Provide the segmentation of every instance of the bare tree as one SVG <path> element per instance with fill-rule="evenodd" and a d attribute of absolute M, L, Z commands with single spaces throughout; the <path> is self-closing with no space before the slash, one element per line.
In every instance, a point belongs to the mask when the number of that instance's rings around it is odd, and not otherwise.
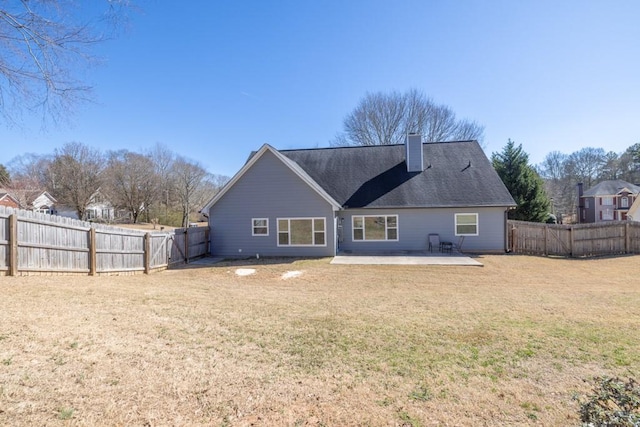
<path fill-rule="evenodd" d="M 182 211 L 182 226 L 187 227 L 189 222 L 189 218 L 192 211 L 196 207 L 203 205 L 207 195 L 205 182 L 208 174 L 204 168 L 197 163 L 193 162 L 179 156 L 173 163 L 171 177 L 175 194 Z"/>
<path fill-rule="evenodd" d="M 88 99 L 91 89 L 79 76 L 81 70 L 95 61 L 90 52 L 94 44 L 105 39 L 123 15 L 127 0 L 109 0 L 104 2 L 105 8 L 102 15 L 83 22 L 72 19 L 80 15 L 77 8 L 85 3 L 69 0 L 12 0 L 0 2 L 0 112 L 7 122 L 16 122 L 16 116 L 24 110 L 40 110 L 44 118 L 50 118 L 56 121 L 64 117 L 77 102 Z"/>
<path fill-rule="evenodd" d="M 14 186 L 20 183 L 22 187 L 27 187 L 37 189 L 45 189 L 49 180 L 48 176 L 50 164 L 53 158 L 49 155 L 40 155 L 32 153 L 26 153 L 12 159 L 8 164 L 8 168 L 10 172 Z"/>
<path fill-rule="evenodd" d="M 125 150 L 108 153 L 108 160 L 104 175 L 104 181 L 110 195 L 112 203 L 119 207 L 126 209 L 131 215 L 133 223 L 137 223 L 141 213 L 148 212 L 149 208 L 158 198 L 159 186 L 159 180 L 156 174 L 153 161 L 147 156 Z"/>
<path fill-rule="evenodd" d="M 549 196 L 552 203 L 552 211 L 560 220 L 565 215 L 569 215 L 575 212 L 576 198 L 576 179 L 569 173 L 568 166 L 568 162 L 569 156 L 558 151 L 553 151 L 547 155 L 543 161 L 537 168 L 537 170 L 544 181 L 546 191 Z"/>
<path fill-rule="evenodd" d="M 412 89 L 405 93 L 393 92 L 387 94 L 382 92 L 372 93 L 367 93 L 352 112 L 347 115 L 343 124 L 344 128 L 343 132 L 337 134 L 331 144 L 335 146 L 350 145 L 382 145 L 403 143 L 407 133 L 420 133 L 426 142 L 433 142 L 475 139 L 481 142 L 483 138 L 484 128 L 475 122 L 466 120 L 458 120 L 453 110 L 444 105 L 439 105 L 416 89 Z"/>
<path fill-rule="evenodd" d="M 79 219 L 85 219 L 85 213 L 93 194 L 103 185 L 102 172 L 104 168 L 104 160 L 101 152 L 80 143 L 74 142 L 63 146 L 60 150 L 56 150 L 49 169 L 49 183 L 48 188 L 52 191 L 59 203 L 66 205 L 76 210 Z"/>
<path fill-rule="evenodd" d="M 172 190 L 173 185 L 171 176 L 172 174 L 173 163 L 176 157 L 175 153 L 165 146 L 158 142 L 147 154 L 153 162 L 156 176 L 159 181 L 159 185 L 157 198 L 161 205 L 164 205 L 163 215 L 165 224 L 169 224 L 169 212 L 170 208 L 174 203 L 176 192 Z"/>
<path fill-rule="evenodd" d="M 598 180 L 615 180 L 621 178 L 622 173 L 620 160 L 620 156 L 616 152 L 610 151 L 604 154 L 604 156 L 602 165 L 598 174 Z"/>
<path fill-rule="evenodd" d="M 598 181 L 598 177 L 601 173 L 603 167 L 606 162 L 606 152 L 601 148 L 587 147 L 573 153 L 569 156 L 567 165 L 568 171 L 578 182 L 582 182 L 588 189 Z"/>

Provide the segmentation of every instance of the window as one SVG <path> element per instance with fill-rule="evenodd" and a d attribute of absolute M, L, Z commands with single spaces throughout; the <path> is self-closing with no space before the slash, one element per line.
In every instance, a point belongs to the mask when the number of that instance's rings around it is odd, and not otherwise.
<path fill-rule="evenodd" d="M 611 209 L 604 209 L 601 213 L 601 219 L 604 220 L 612 220 L 614 219 L 613 214 L 613 210 Z"/>
<path fill-rule="evenodd" d="M 624 208 L 628 208 L 629 206 L 629 201 L 627 197 L 622 197 L 621 200 L 621 207 Z"/>
<path fill-rule="evenodd" d="M 613 197 L 602 197 L 602 205 L 612 206 L 614 204 L 613 201 Z"/>
<path fill-rule="evenodd" d="M 375 216 L 352 216 L 352 223 L 353 241 L 398 241 L 398 215 L 389 215 Z"/>
<path fill-rule="evenodd" d="M 268 226 L 268 219 L 266 218 L 256 218 L 252 219 L 252 236 L 267 236 L 269 235 Z"/>
<path fill-rule="evenodd" d="M 325 231 L 325 218 L 278 218 L 277 222 L 278 234 L 278 246 L 326 246 Z"/>
<path fill-rule="evenodd" d="M 459 213 L 455 215 L 455 236 L 474 236 L 478 235 L 478 213 Z"/>
<path fill-rule="evenodd" d="M 588 209 L 590 208 L 589 203 L 590 205 L 590 199 L 585 199 L 585 208 Z"/>

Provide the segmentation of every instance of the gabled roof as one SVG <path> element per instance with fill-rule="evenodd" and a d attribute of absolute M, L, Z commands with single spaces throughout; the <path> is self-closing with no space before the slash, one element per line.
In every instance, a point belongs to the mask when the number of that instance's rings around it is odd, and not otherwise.
<path fill-rule="evenodd" d="M 264 144 L 256 153 L 252 153 L 251 157 L 234 177 L 203 207 L 202 211 L 206 211 L 225 195 L 226 193 L 265 153 L 270 152 L 280 160 L 284 165 L 290 169 L 312 189 L 318 193 L 323 198 L 336 210 L 340 208 L 340 204 L 337 202 L 297 164 L 286 157 L 268 144 Z"/>
<path fill-rule="evenodd" d="M 19 200 L 18 200 L 9 193 L 5 191 L 1 190 L 0 191 L 0 201 L 4 200 L 5 199 L 9 199 L 13 201 L 16 205 L 20 205 Z"/>
<path fill-rule="evenodd" d="M 405 160 L 405 144 L 377 146 L 324 148 L 292 150 L 277 150 L 266 144 L 259 151 L 252 155 L 243 167 L 202 210 L 208 210 L 225 194 L 264 153 L 271 152 L 335 208 L 462 207 L 512 207 L 516 204 L 476 140 L 455 142 L 422 144 L 424 159 L 424 172 L 408 172 Z"/>
<path fill-rule="evenodd" d="M 57 203 L 57 200 L 47 191 L 41 189 L 33 188 L 20 188 L 16 189 L 12 188 L 8 188 L 6 189 L 0 189 L 0 192 L 4 193 L 8 193 L 14 200 L 17 200 L 19 205 L 24 209 L 29 209 L 34 207 L 34 202 L 42 197 L 47 199 L 50 203 Z"/>
<path fill-rule="evenodd" d="M 632 194 L 636 194 L 640 193 L 640 186 L 635 185 L 623 180 L 607 180 L 599 183 L 589 189 L 583 193 L 583 197 L 604 196 L 614 196 L 620 193 L 625 190 Z"/>
<path fill-rule="evenodd" d="M 476 140 L 453 142 L 422 144 L 425 170 L 421 172 L 407 172 L 404 144 L 394 145 L 287 150 L 279 152 L 296 163 L 335 200 L 344 208 L 425 207 L 444 207 L 517 206 Z"/>
<path fill-rule="evenodd" d="M 629 209 L 627 213 L 627 218 L 631 220 L 640 222 L 640 197 L 637 197 L 634 202 Z"/>

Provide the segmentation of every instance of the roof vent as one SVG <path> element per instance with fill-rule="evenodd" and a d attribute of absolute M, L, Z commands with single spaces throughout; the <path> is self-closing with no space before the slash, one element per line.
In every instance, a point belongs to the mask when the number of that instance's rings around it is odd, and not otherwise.
<path fill-rule="evenodd" d="M 406 139 L 405 146 L 405 158 L 408 172 L 422 172 L 424 169 L 424 165 L 422 141 L 421 135 L 415 134 L 408 134 Z"/>

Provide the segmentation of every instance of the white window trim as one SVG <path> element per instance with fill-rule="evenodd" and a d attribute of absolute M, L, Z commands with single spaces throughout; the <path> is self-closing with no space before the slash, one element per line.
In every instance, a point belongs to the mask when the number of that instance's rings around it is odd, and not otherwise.
<path fill-rule="evenodd" d="M 614 219 L 614 210 L 611 208 L 607 208 L 602 210 L 602 220 L 605 221 L 613 221 Z"/>
<path fill-rule="evenodd" d="M 479 234 L 479 214 L 470 212 L 471 213 L 455 213 L 454 226 L 454 230 L 455 236 L 478 236 Z M 473 234 L 469 233 L 458 233 L 458 216 L 462 216 L 463 215 L 467 216 L 472 215 L 474 215 L 476 220 L 475 223 L 476 229 L 476 233 Z M 464 224 L 467 225 L 469 224 Z"/>
<path fill-rule="evenodd" d="M 602 198 L 602 205 L 605 206 L 614 206 L 614 198 L 610 196 L 605 196 L 603 197 Z"/>
<path fill-rule="evenodd" d="M 629 201 L 628 197 L 621 197 L 621 208 L 628 208 L 629 206 Z"/>
<path fill-rule="evenodd" d="M 269 236 L 269 219 L 267 218 L 252 218 L 251 222 L 252 228 L 252 236 L 263 237 Z M 264 228 L 266 227 L 266 234 L 257 233 L 255 232 L 257 228 Z M 266 226 L 259 226 L 256 225 L 256 221 L 266 221 Z"/>
<path fill-rule="evenodd" d="M 356 243 L 365 242 L 395 242 L 399 241 L 399 220 L 397 214 L 388 215 L 382 214 L 380 215 L 353 215 L 351 218 L 352 242 Z M 388 234 L 388 229 L 396 229 L 396 239 L 376 239 L 378 240 L 366 239 L 365 217 L 375 218 L 380 217 L 385 217 L 385 238 Z M 354 225 L 355 218 L 361 218 L 363 225 L 362 229 L 363 231 L 363 238 L 356 240 L 355 237 L 355 232 L 356 228 Z M 387 228 L 387 217 L 395 217 L 396 221 L 396 227 Z"/>
<path fill-rule="evenodd" d="M 277 237 L 276 239 L 277 247 L 327 247 L 327 237 L 326 218 L 322 217 L 276 217 L 277 233 Z M 291 237 L 290 233 L 291 227 L 291 220 L 311 220 L 312 224 L 312 239 L 314 243 L 310 244 L 301 245 L 287 244 L 280 244 L 280 220 L 288 220 L 288 225 L 289 231 L 287 232 L 289 235 L 289 242 L 291 241 Z M 315 244 L 315 220 L 322 220 L 323 224 L 324 244 Z"/>

